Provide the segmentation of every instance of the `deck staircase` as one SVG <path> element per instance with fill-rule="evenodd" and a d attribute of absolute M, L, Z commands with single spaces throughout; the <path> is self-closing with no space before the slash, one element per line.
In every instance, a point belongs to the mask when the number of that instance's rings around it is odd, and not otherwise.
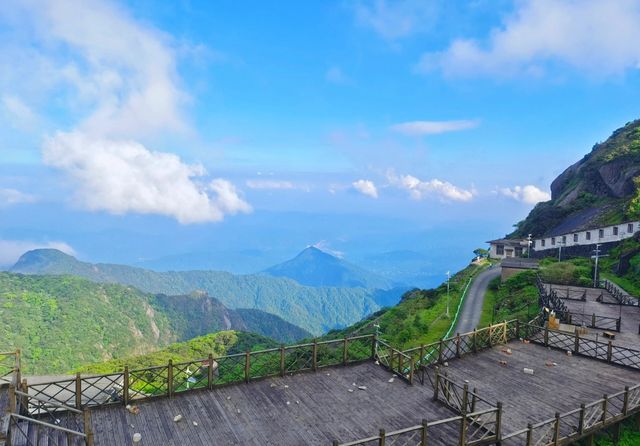
<path fill-rule="evenodd" d="M 48 424 L 48 419 L 41 420 L 29 418 L 20 418 L 13 416 L 10 421 L 11 423 L 11 431 L 10 446 L 85 446 L 85 439 L 68 433 L 64 430 L 52 428 Z M 75 423 L 82 425 L 82 416 L 73 415 Z"/>

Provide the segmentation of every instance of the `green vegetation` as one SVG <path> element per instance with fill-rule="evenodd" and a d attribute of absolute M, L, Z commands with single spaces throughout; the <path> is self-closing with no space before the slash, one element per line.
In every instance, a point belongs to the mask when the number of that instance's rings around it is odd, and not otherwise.
<path fill-rule="evenodd" d="M 394 305 L 406 289 L 379 290 L 360 288 L 315 287 L 303 286 L 290 279 L 257 274 L 251 275 L 234 275 L 226 272 L 208 271 L 159 272 L 121 265 L 103 264 L 92 264 L 78 261 L 73 257 L 52 249 L 42 249 L 29 252 L 22 256 L 11 271 L 28 274 L 69 274 L 79 276 L 100 283 L 117 283 L 133 286 L 145 292 L 173 295 L 188 295 L 195 291 L 203 291 L 222 302 L 227 308 L 255 308 L 278 316 L 318 336 L 335 326 L 346 326 L 385 306 Z"/>
<path fill-rule="evenodd" d="M 127 365 L 130 370 L 141 369 L 157 366 L 166 365 L 170 359 L 175 363 L 187 362 L 207 358 L 210 353 L 215 357 L 244 352 L 250 350 L 258 350 L 276 347 L 280 345 L 271 339 L 254 334 L 234 331 L 223 331 L 199 337 L 184 342 L 174 343 L 167 347 L 151 353 L 135 356 L 130 356 L 99 363 L 91 364 L 80 367 L 76 371 L 81 373 L 100 374 L 119 372 Z"/>
<path fill-rule="evenodd" d="M 218 301 L 200 292 L 185 296 L 150 295 L 128 286 L 112 284 L 99 284 L 74 276 L 43 276 L 0 273 L 0 336 L 3 350 L 22 349 L 25 373 L 43 374 L 64 373 L 81 365 L 152 352 L 173 342 L 223 330 L 228 327 L 271 335 L 279 341 L 289 343 L 311 335 L 307 332 L 273 315 L 257 310 L 229 310 Z M 239 340 L 248 339 L 246 335 Z"/>
<path fill-rule="evenodd" d="M 581 286 L 588 287 L 593 285 L 592 263 L 590 259 L 584 258 L 578 258 L 565 261 L 559 262 L 554 258 L 546 258 L 540 264 L 540 274 L 543 281 L 556 284 Z"/>
<path fill-rule="evenodd" d="M 640 431 L 637 422 L 633 420 L 628 420 L 622 423 L 620 441 L 616 443 L 612 440 L 607 432 L 601 432 L 596 436 L 595 443 L 596 446 L 636 446 L 640 444 Z M 586 446 L 587 442 L 583 440 L 580 444 Z"/>
<path fill-rule="evenodd" d="M 535 316 L 539 310 L 538 301 L 538 292 L 535 284 L 536 272 L 532 271 L 525 271 L 512 276 L 502 284 L 500 276 L 490 282 L 483 304 L 483 308 L 479 326 L 484 327 L 496 323 L 517 318 L 523 320 L 529 320 Z"/>
<path fill-rule="evenodd" d="M 490 263 L 486 261 L 481 264 L 472 264 L 453 276 L 450 281 L 450 317 L 446 318 L 447 294 L 447 287 L 445 283 L 434 289 L 426 290 L 414 290 L 406 293 L 399 304 L 392 308 L 385 309 L 358 323 L 343 330 L 335 330 L 328 333 L 326 337 L 333 338 L 341 337 L 355 333 L 360 334 L 375 332 L 374 324 L 378 324 L 382 338 L 394 346 L 404 349 L 437 341 L 445 335 L 451 326 L 463 293 L 469 283 L 469 279 L 485 268 Z"/>

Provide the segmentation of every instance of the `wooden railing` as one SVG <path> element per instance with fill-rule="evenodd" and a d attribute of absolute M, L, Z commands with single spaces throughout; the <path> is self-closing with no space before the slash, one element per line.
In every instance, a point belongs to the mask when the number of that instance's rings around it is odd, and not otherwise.
<path fill-rule="evenodd" d="M 130 370 L 127 366 L 121 372 L 98 375 L 84 376 L 78 374 L 72 378 L 28 385 L 28 393 L 40 399 L 78 409 L 117 403 L 128 404 L 133 401 L 162 396 L 168 396 L 203 388 L 211 388 L 305 371 L 315 371 L 324 367 L 349 364 L 372 359 L 375 353 L 377 341 L 374 335 L 364 335 L 355 337 L 302 344 L 216 357 L 211 355 L 207 358 L 192 361 L 176 363 L 169 361 L 166 365 Z M 403 364 L 392 361 L 393 369 L 401 374 Z"/>
<path fill-rule="evenodd" d="M 640 412 L 640 384 L 630 387 L 625 387 L 625 390 L 609 396 L 605 395 L 600 399 L 565 413 L 556 413 L 554 417 L 535 424 L 528 424 L 526 428 L 504 435 L 502 439 L 502 445 L 548 446 L 569 444 L 592 433 L 617 423 L 630 416 Z"/>
<path fill-rule="evenodd" d="M 621 326 L 621 318 L 617 318 L 599 315 L 594 313 L 589 314 L 573 312 L 567 312 L 567 323 L 577 326 L 585 326 L 591 328 L 615 331 L 620 332 Z"/>
<path fill-rule="evenodd" d="M 9 352 L 0 352 L 0 386 L 12 384 L 17 385 L 20 381 L 21 378 L 20 373 L 20 350 Z"/>
<path fill-rule="evenodd" d="M 6 441 L 7 446 L 17 445 L 36 446 L 43 443 L 57 445 L 73 446 L 78 445 L 93 446 L 93 435 L 91 426 L 89 409 L 81 410 L 42 399 L 16 389 L 12 384 L 9 388 L 9 398 L 8 429 Z"/>
<path fill-rule="evenodd" d="M 376 353 L 376 359 L 380 365 L 384 366 L 397 375 L 411 384 L 413 383 L 415 367 L 414 358 L 399 350 L 397 350 L 382 340 L 377 340 Z"/>
<path fill-rule="evenodd" d="M 602 288 L 609 292 L 616 302 L 606 302 L 602 295 L 598 301 L 604 304 L 614 304 L 628 306 L 640 306 L 640 299 L 636 298 L 624 293 L 620 290 L 618 286 L 606 279 L 605 279 L 600 282 L 601 289 Z"/>
<path fill-rule="evenodd" d="M 531 324 L 526 324 L 527 337 L 532 342 L 549 347 L 571 352 L 575 354 L 635 369 L 640 371 L 640 351 L 631 349 L 613 344 L 611 341 L 604 342 L 582 337 L 576 332 L 572 334 Z"/>

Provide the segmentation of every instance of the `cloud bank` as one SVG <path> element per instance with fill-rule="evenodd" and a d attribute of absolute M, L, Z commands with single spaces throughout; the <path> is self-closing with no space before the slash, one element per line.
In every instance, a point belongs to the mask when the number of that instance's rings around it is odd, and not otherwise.
<path fill-rule="evenodd" d="M 70 255 L 74 255 L 76 254 L 73 248 L 66 243 L 61 241 L 41 242 L 18 240 L 4 240 L 0 239 L 0 267 L 6 268 L 14 265 L 21 255 L 28 251 L 35 249 L 46 248 L 57 249 Z"/>
<path fill-rule="evenodd" d="M 504 21 L 503 25 L 492 30 L 484 40 L 461 38 L 453 41 L 445 51 L 423 54 L 417 69 L 424 72 L 439 70 L 450 76 L 496 75 L 501 77 L 525 74 L 543 75 L 545 64 L 558 62 L 597 76 L 621 74 L 627 69 L 640 69 L 640 2 L 633 0 L 602 1 L 598 0 L 526 0 L 518 3 L 515 12 Z"/>
<path fill-rule="evenodd" d="M 463 189 L 448 182 L 437 179 L 433 179 L 425 181 L 411 175 L 397 175 L 393 172 L 390 172 L 386 175 L 390 185 L 409 192 L 410 197 L 416 200 L 421 200 L 430 197 L 437 197 L 444 200 L 466 202 L 472 200 L 475 195 L 475 191 Z"/>

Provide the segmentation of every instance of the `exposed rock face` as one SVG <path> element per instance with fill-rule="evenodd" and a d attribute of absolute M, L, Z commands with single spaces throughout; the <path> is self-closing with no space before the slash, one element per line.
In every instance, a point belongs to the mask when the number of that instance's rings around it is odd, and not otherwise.
<path fill-rule="evenodd" d="M 640 176 L 640 120 L 636 120 L 615 131 L 606 141 L 596 144 L 584 158 L 569 167 L 551 183 L 552 200 L 538 204 L 524 221 L 518 224 L 518 229 L 511 236 L 522 237 L 530 233 L 537 236 L 566 232 L 599 225 L 617 223 L 629 218 L 627 205 L 637 193 L 634 178 Z"/>

